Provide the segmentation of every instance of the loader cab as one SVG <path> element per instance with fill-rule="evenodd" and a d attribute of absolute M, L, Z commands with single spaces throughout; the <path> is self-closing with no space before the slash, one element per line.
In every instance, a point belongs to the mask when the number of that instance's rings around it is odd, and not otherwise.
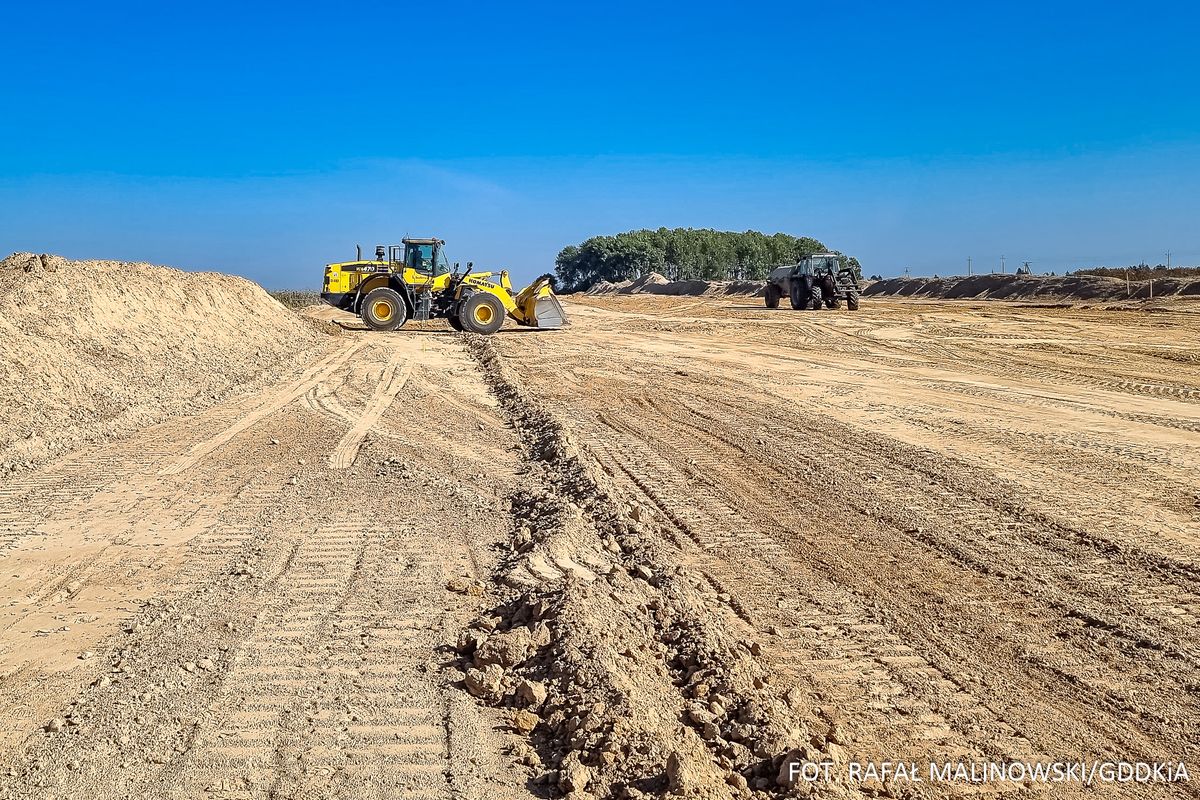
<path fill-rule="evenodd" d="M 444 241 L 434 238 L 428 239 L 402 239 L 404 248 L 402 263 L 407 267 L 421 274 L 436 277 L 446 274 L 450 272 L 450 266 L 443 251 Z"/>

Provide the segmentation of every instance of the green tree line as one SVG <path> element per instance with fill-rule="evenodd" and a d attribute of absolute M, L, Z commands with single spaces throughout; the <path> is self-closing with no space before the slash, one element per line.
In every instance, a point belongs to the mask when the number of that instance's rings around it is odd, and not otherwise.
<path fill-rule="evenodd" d="M 1200 267 L 1173 267 L 1169 268 L 1163 264 L 1153 266 L 1143 263 L 1126 267 L 1098 267 L 1078 269 L 1067 274 L 1076 275 L 1092 275 L 1125 279 L 1127 277 L 1133 280 L 1141 280 L 1158 279 L 1172 277 L 1176 278 L 1200 276 Z"/>
<path fill-rule="evenodd" d="M 657 272 L 672 280 L 690 279 L 713 280 L 762 280 L 773 267 L 790 264 L 816 252 L 834 252 L 812 237 L 796 237 L 785 233 L 765 234 L 757 231 L 735 232 L 685 228 L 660 228 L 656 230 L 646 229 L 590 238 L 578 245 L 567 246 L 557 255 L 555 274 L 557 285 L 566 292 L 583 290 L 601 281 L 618 282 Z M 861 277 L 861 271 L 857 258 L 843 257 L 845 262 Z"/>

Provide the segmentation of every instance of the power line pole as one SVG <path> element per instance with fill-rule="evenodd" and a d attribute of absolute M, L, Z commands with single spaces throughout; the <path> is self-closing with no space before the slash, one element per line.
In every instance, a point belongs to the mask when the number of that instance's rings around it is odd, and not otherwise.
<path fill-rule="evenodd" d="M 1005 261 L 1005 257 L 1003 254 L 1001 257 L 1001 274 L 1005 274 L 1006 272 Z"/>
<path fill-rule="evenodd" d="M 1168 250 L 1166 253 L 1166 264 L 1168 271 L 1171 267 L 1171 251 Z"/>
<path fill-rule="evenodd" d="M 968 276 L 972 276 L 972 258 L 968 257 L 967 261 L 968 271 Z"/>

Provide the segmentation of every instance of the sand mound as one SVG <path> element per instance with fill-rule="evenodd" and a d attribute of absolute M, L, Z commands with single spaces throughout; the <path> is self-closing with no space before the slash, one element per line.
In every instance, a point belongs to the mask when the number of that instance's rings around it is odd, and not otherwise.
<path fill-rule="evenodd" d="M 635 279 L 616 283 L 603 281 L 589 288 L 585 293 L 589 295 L 646 293 L 673 296 L 704 296 L 733 295 L 754 296 L 762 294 L 765 284 L 761 281 L 709 281 L 694 279 L 671 281 L 660 274 L 653 272 Z"/>
<path fill-rule="evenodd" d="M 863 294 L 870 296 L 899 296 L 938 299 L 993 299 L 1062 302 L 1115 302 L 1150 299 L 1151 287 L 1149 281 L 1134 281 L 1127 285 L 1123 279 L 1088 275 L 1050 276 L 981 275 L 966 277 L 928 278 L 894 278 L 877 281 L 864 289 Z M 1153 295 L 1154 299 L 1184 296 L 1200 296 L 1200 278 L 1167 278 L 1153 281 Z"/>
<path fill-rule="evenodd" d="M 1150 299 L 1151 289 L 1149 281 L 1133 281 L 1128 289 L 1123 279 L 1086 275 L 1055 277 L 1045 276 L 979 275 L 968 277 L 931 278 L 895 278 L 863 283 L 862 294 L 866 296 L 897 296 L 936 299 L 993 299 L 1059 302 L 1103 303 Z M 670 281 L 656 272 L 635 279 L 616 283 L 604 281 L 593 286 L 584 293 L 591 295 L 646 293 L 673 296 L 762 296 L 765 285 L 763 281 L 708 281 L 697 279 Z M 1164 278 L 1153 281 L 1153 298 L 1200 297 L 1200 278 Z"/>
<path fill-rule="evenodd" d="M 190 273 L 152 265 L 94 261 L 69 261 L 57 256 L 17 253 L 0 262 L 0 348 L 5 354 L 0 366 L 0 471 L 28 466 L 86 442 L 108 438 L 178 413 L 207 407 L 235 387 L 295 359 L 303 351 L 317 347 L 322 337 L 313 326 L 275 302 L 257 285 L 245 279 L 213 273 Z"/>
<path fill-rule="evenodd" d="M 630 294 L 649 291 L 656 287 L 670 284 L 667 278 L 656 272 L 652 272 L 634 279 L 619 282 L 601 281 L 586 290 L 585 294 Z"/>

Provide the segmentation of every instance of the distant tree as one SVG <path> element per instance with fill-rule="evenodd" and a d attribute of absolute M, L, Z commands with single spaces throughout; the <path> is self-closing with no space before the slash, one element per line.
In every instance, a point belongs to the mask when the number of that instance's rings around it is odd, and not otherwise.
<path fill-rule="evenodd" d="M 808 255 L 829 250 L 823 243 L 810 237 L 796 237 L 782 233 L 767 235 L 757 231 L 734 232 L 684 228 L 659 228 L 655 230 L 636 230 L 609 236 L 592 237 L 579 244 L 564 247 L 556 257 L 555 272 L 563 291 L 578 291 L 601 281 L 622 281 L 659 271 L 671 280 L 688 279 L 723 280 L 732 279 L 762 280 L 774 266 L 795 263 Z M 861 277 L 861 267 L 856 258 L 843 256 L 843 260 Z"/>
<path fill-rule="evenodd" d="M 1163 265 L 1149 266 L 1143 262 L 1142 264 L 1120 267 L 1097 267 L 1076 269 L 1065 274 L 1072 275 L 1090 275 L 1122 279 L 1141 280 L 1147 280 L 1153 278 L 1174 277 L 1180 278 L 1200 276 L 1200 267 L 1174 267 L 1168 268 Z"/>
<path fill-rule="evenodd" d="M 581 283 L 580 276 L 582 269 L 581 247 L 571 245 L 562 249 L 556 258 L 555 270 L 560 286 L 568 291 L 572 290 Z"/>
<path fill-rule="evenodd" d="M 619 280 L 627 280 L 643 276 L 653 272 L 661 272 L 665 265 L 664 253 L 650 241 L 638 236 L 617 236 L 608 249 L 605 267 Z"/>

